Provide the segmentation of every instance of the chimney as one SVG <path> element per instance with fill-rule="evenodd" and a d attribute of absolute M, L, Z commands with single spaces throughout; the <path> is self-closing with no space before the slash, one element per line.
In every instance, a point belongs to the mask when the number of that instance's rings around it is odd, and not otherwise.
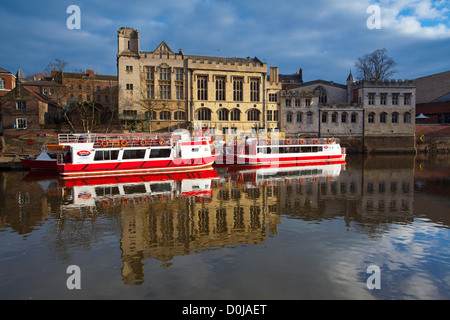
<path fill-rule="evenodd" d="M 300 68 L 299 73 L 300 82 L 303 82 L 302 72 L 302 68 Z"/>

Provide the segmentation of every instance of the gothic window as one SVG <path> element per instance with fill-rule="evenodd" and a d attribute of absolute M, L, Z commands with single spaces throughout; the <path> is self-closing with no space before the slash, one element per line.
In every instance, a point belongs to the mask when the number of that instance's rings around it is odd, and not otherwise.
<path fill-rule="evenodd" d="M 171 112 L 169 111 L 161 111 L 160 114 L 160 120 L 171 120 Z"/>
<path fill-rule="evenodd" d="M 323 112 L 322 115 L 321 120 L 322 118 L 322 123 L 326 123 L 327 122 L 327 118 L 328 116 L 327 112 Z"/>
<path fill-rule="evenodd" d="M 183 81 L 183 75 L 184 73 L 182 68 L 176 68 L 175 71 L 175 78 L 176 76 L 175 80 L 178 81 Z"/>
<path fill-rule="evenodd" d="M 332 120 L 332 123 L 336 123 L 337 122 L 338 114 L 339 113 L 335 112 L 332 114 L 331 122 Z"/>
<path fill-rule="evenodd" d="M 372 112 L 368 114 L 368 123 L 374 123 L 375 121 L 375 113 Z"/>
<path fill-rule="evenodd" d="M 174 120 L 185 120 L 185 112 L 183 111 L 175 111 L 174 114 Z"/>
<path fill-rule="evenodd" d="M 386 123 L 387 118 L 387 114 L 386 112 L 382 112 L 380 115 L 380 123 Z"/>
<path fill-rule="evenodd" d="M 250 84 L 250 96 L 252 102 L 260 101 L 260 79 L 251 79 Z"/>
<path fill-rule="evenodd" d="M 197 80 L 197 99 L 200 100 L 207 100 L 207 77 L 205 76 L 199 76 Z"/>
<path fill-rule="evenodd" d="M 400 115 L 396 112 L 395 111 L 392 115 L 392 123 L 398 123 L 398 117 Z"/>
<path fill-rule="evenodd" d="M 145 75 L 145 79 L 148 80 L 154 80 L 154 69 L 155 71 L 154 67 L 152 67 L 146 66 L 144 69 Z"/>
<path fill-rule="evenodd" d="M 164 84 L 165 85 L 160 85 L 160 99 L 165 100 L 170 100 L 171 98 L 171 89 L 170 85 Z"/>
<path fill-rule="evenodd" d="M 233 81 L 233 100 L 236 101 L 243 101 L 243 78 L 234 78 Z"/>
<path fill-rule="evenodd" d="M 168 68 L 161 68 L 159 69 L 160 73 L 160 80 L 166 81 L 170 81 L 171 79 L 170 74 L 171 76 L 171 69 L 170 67 Z"/>
<path fill-rule="evenodd" d="M 230 115 L 230 120 L 233 121 L 240 121 L 240 112 L 241 114 L 240 110 L 236 109 L 232 109 L 234 110 L 231 110 Z"/>
<path fill-rule="evenodd" d="M 218 113 L 219 121 L 228 121 L 229 117 L 229 111 L 226 109 L 222 109 L 218 110 Z"/>
<path fill-rule="evenodd" d="M 183 92 L 183 88 L 184 88 L 182 83 L 177 83 L 176 86 L 176 99 L 179 100 L 183 100 L 184 95 Z"/>
<path fill-rule="evenodd" d="M 290 111 L 288 114 L 287 112 L 286 118 L 286 122 L 291 123 L 292 123 L 292 114 Z"/>
<path fill-rule="evenodd" d="M 368 104 L 370 105 L 374 105 L 375 103 L 375 93 L 369 93 L 368 98 Z"/>
<path fill-rule="evenodd" d="M 226 78 L 224 77 L 217 77 L 216 80 L 216 100 L 219 101 L 224 101 L 226 98 L 225 92 L 225 88 Z"/>
<path fill-rule="evenodd" d="M 313 122 L 313 114 L 312 112 L 308 112 L 307 114 L 306 123 L 308 124 L 312 124 Z"/>
<path fill-rule="evenodd" d="M 380 104 L 382 105 L 386 105 L 387 99 L 387 93 L 381 93 L 380 98 Z"/>
<path fill-rule="evenodd" d="M 348 114 L 345 112 L 344 111 L 341 115 L 341 123 L 347 123 Z"/>
<path fill-rule="evenodd" d="M 398 93 L 393 93 L 392 96 L 392 105 L 398 105 L 398 101 L 399 95 Z"/>

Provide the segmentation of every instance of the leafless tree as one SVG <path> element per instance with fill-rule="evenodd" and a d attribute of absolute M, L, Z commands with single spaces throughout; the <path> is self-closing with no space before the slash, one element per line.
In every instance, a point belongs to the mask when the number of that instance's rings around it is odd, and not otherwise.
<path fill-rule="evenodd" d="M 358 60 L 354 63 L 358 73 L 357 75 L 358 79 L 366 79 L 375 78 L 379 80 L 384 80 L 389 78 L 397 72 L 394 68 L 396 64 L 392 58 L 387 55 L 387 51 L 384 47 L 383 49 L 378 49 L 357 59 Z"/>

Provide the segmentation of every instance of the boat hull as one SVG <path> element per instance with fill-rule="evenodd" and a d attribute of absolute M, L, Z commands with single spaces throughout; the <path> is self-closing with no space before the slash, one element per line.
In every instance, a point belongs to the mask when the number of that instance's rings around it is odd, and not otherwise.
<path fill-rule="evenodd" d="M 20 159 L 25 166 L 32 170 L 57 170 L 57 164 L 56 160 L 48 160 L 48 161 L 33 159 Z"/>
<path fill-rule="evenodd" d="M 335 163 L 345 163 L 346 159 L 346 154 L 331 154 L 329 155 L 310 155 L 308 156 L 298 155 L 263 157 L 255 156 L 239 156 L 233 155 L 223 156 L 217 160 L 216 159 L 216 164 L 221 165 L 269 165 L 300 164 L 307 164 L 319 162 L 328 163 L 332 162 Z"/>

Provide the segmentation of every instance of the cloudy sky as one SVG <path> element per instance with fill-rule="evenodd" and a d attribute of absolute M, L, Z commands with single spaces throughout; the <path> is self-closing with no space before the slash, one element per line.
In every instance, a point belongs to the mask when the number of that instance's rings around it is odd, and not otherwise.
<path fill-rule="evenodd" d="M 281 74 L 294 74 L 302 67 L 304 81 L 320 79 L 344 83 L 351 68 L 356 73 L 354 63 L 356 59 L 377 49 L 386 48 L 388 54 L 397 62 L 395 79 L 411 79 L 450 70 L 450 0 L 318 0 L 314 1 L 286 0 L 134 0 L 127 1 L 75 0 L 30 0 L 14 1 L 0 0 L 0 19 L 2 26 L 0 53 L 0 67 L 15 73 L 20 67 L 25 75 L 40 72 L 45 69 L 49 62 L 57 58 L 69 63 L 67 71 L 92 68 L 102 74 L 116 74 L 117 30 L 121 27 L 134 27 L 140 32 L 140 51 L 153 51 L 163 39 L 175 51 L 181 48 L 185 54 L 237 57 L 257 57 L 269 66 L 278 66 Z M 73 12 L 67 13 L 67 9 L 71 4 L 80 7 L 80 29 L 69 29 L 66 21 L 75 22 Z"/>

